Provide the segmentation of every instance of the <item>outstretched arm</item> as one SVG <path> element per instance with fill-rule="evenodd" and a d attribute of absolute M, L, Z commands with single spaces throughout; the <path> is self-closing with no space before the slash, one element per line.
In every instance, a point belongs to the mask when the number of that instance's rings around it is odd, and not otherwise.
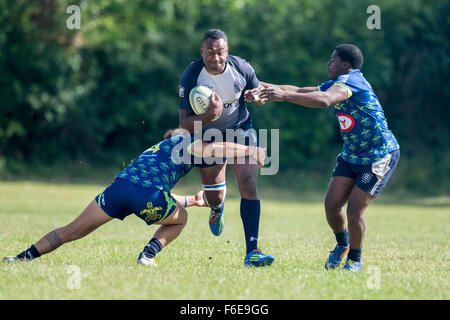
<path fill-rule="evenodd" d="M 266 149 L 254 146 L 247 146 L 239 144 L 228 142 L 216 142 L 212 143 L 202 142 L 200 143 L 193 143 L 189 152 L 194 155 L 200 157 L 221 157 L 232 158 L 249 157 L 253 158 L 257 162 L 260 167 L 264 165 L 264 161 L 266 154 Z"/>
<path fill-rule="evenodd" d="M 193 206 L 202 207 L 207 207 L 203 199 L 203 191 L 201 190 L 194 195 L 190 195 L 184 196 L 171 193 L 172 197 L 183 207 L 189 207 Z"/>
<path fill-rule="evenodd" d="M 260 81 L 259 87 L 251 90 L 247 90 L 244 95 L 246 102 L 252 102 L 260 105 L 264 104 L 269 101 L 266 97 L 262 95 L 263 90 L 271 88 L 275 88 L 276 90 L 281 91 L 287 94 L 305 93 L 317 91 L 317 87 L 299 87 L 291 85 L 278 85 L 264 82 Z"/>
<path fill-rule="evenodd" d="M 324 92 L 315 90 L 308 92 L 298 92 L 286 91 L 277 87 L 272 87 L 264 88 L 258 96 L 262 99 L 266 99 L 269 101 L 284 102 L 289 102 L 311 108 L 326 108 L 349 99 L 349 92 L 344 88 L 340 86 L 333 86 Z"/>

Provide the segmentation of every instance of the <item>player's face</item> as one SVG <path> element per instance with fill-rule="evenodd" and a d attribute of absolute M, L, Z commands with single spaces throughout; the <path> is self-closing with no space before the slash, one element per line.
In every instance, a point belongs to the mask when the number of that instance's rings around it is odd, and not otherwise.
<path fill-rule="evenodd" d="M 327 64 L 327 68 L 328 74 L 331 80 L 336 80 L 340 75 L 345 74 L 346 70 L 341 59 L 336 53 L 334 50 L 333 52 L 328 63 Z"/>
<path fill-rule="evenodd" d="M 201 53 L 205 67 L 208 72 L 212 74 L 218 74 L 222 73 L 225 69 L 226 65 L 226 61 L 228 54 L 228 46 L 227 42 L 223 39 L 217 39 L 219 40 L 211 39 L 207 39 L 203 44 L 201 48 Z"/>

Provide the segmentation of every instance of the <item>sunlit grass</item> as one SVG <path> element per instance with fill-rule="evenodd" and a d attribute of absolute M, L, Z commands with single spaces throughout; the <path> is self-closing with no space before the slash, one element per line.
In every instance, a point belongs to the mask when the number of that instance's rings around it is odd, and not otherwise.
<path fill-rule="evenodd" d="M 137 256 L 156 230 L 156 226 L 148 227 L 137 217 L 131 216 L 122 221 L 115 220 L 103 226 L 87 237 L 72 243 L 65 244 L 56 251 L 31 262 L 15 264 L 0 264 L 0 299 L 450 299 L 449 241 L 450 207 L 424 203 L 415 205 L 375 202 L 367 211 L 367 230 L 363 251 L 364 272 L 356 274 L 324 270 L 323 266 L 329 251 L 334 247 L 334 239 L 326 223 L 321 202 L 277 201 L 263 195 L 259 243 L 264 252 L 274 255 L 277 259 L 270 268 L 254 269 L 242 267 L 245 250 L 242 224 L 239 212 L 239 199 L 231 192 L 226 202 L 225 229 L 220 237 L 212 236 L 208 226 L 208 210 L 204 208 L 189 208 L 189 221 L 179 238 L 161 252 L 157 257 L 158 269 L 136 265 Z M 92 185 L 47 184 L 34 182 L 0 183 L 0 256 L 12 255 L 22 251 L 49 231 L 72 221 L 104 186 Z"/>

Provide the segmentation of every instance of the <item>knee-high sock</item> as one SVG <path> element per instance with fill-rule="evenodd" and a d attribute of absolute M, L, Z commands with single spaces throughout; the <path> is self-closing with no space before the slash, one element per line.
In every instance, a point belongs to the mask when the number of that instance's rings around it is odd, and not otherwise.
<path fill-rule="evenodd" d="M 247 254 L 251 251 L 257 249 L 257 245 L 259 229 L 260 211 L 260 200 L 250 200 L 241 198 L 240 209 L 241 218 L 243 223 L 246 245 L 246 250 Z"/>

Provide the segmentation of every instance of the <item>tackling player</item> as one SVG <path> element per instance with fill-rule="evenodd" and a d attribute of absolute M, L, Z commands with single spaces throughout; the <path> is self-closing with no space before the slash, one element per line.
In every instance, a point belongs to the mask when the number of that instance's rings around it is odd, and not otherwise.
<path fill-rule="evenodd" d="M 364 213 L 368 206 L 384 187 L 397 166 L 400 154 L 398 142 L 388 127 L 382 107 L 371 86 L 360 71 L 363 63 L 363 55 L 357 46 L 349 44 L 341 44 L 335 48 L 327 65 L 330 80 L 323 83 L 317 87 L 299 87 L 288 85 L 277 85 L 261 83 L 264 88 L 246 92 L 246 100 L 253 101 L 257 95 L 259 99 L 273 101 L 285 101 L 312 108 L 332 108 L 338 120 L 343 141 L 343 149 L 337 157 L 337 162 L 332 174 L 324 203 L 327 221 L 334 233 L 337 243 L 335 249 L 331 251 L 325 265 L 325 269 L 334 269 L 339 266 L 343 258 L 348 253 L 344 270 L 358 271 L 362 269 L 361 257 L 362 245 L 366 227 Z M 346 226 L 346 214 L 348 221 L 348 230 Z M 347 212 L 343 207 L 347 202 Z"/>
<path fill-rule="evenodd" d="M 201 57 L 189 65 L 181 76 L 179 91 L 179 126 L 185 128 L 194 133 L 196 120 L 201 124 L 204 133 L 209 129 L 217 129 L 222 135 L 222 141 L 227 141 L 227 130 L 233 133 L 233 142 L 256 146 L 259 142 L 256 132 L 252 127 L 252 122 L 244 100 L 244 91 L 258 87 L 259 82 L 253 69 L 244 59 L 228 54 L 228 41 L 225 33 L 217 29 L 211 29 L 205 33 L 201 48 Z M 239 190 L 241 196 L 240 213 L 243 224 L 246 244 L 246 255 L 244 259 L 244 266 L 260 266 L 269 265 L 274 261 L 274 256 L 262 254 L 257 245 L 261 207 L 257 191 L 257 184 L 258 166 L 245 161 L 241 164 L 229 164 L 236 177 Z M 216 236 L 221 234 L 224 224 L 223 214 L 226 191 L 226 184 L 225 180 L 226 164 L 222 163 L 211 167 L 200 169 L 206 203 L 211 207 L 209 223 L 211 231 Z M 210 88 L 220 97 L 219 101 L 211 99 L 208 112 L 197 116 L 190 107 L 189 96 L 191 89 L 198 85 L 202 85 Z"/>
<path fill-rule="evenodd" d="M 115 178 L 111 185 L 99 194 L 74 221 L 66 226 L 51 231 L 28 249 L 14 257 L 5 257 L 3 261 L 8 262 L 31 260 L 53 251 L 63 244 L 84 237 L 105 223 L 115 218 L 122 220 L 129 215 L 134 214 L 145 221 L 148 225 L 155 224 L 161 225 L 156 231 L 153 237 L 138 256 L 137 263 L 147 265 L 155 265 L 154 256 L 178 236 L 187 222 L 187 212 L 185 208 L 191 206 L 204 206 L 202 191 L 193 196 L 178 196 L 170 192 L 176 183 L 191 170 L 194 165 L 204 166 L 203 158 L 226 155 L 233 157 L 252 157 L 260 165 L 264 165 L 265 150 L 261 148 L 230 143 L 206 143 L 199 140 L 195 140 L 183 129 L 176 129 L 173 133 L 169 132 L 165 134 L 166 139 L 146 150 L 120 173 Z"/>

